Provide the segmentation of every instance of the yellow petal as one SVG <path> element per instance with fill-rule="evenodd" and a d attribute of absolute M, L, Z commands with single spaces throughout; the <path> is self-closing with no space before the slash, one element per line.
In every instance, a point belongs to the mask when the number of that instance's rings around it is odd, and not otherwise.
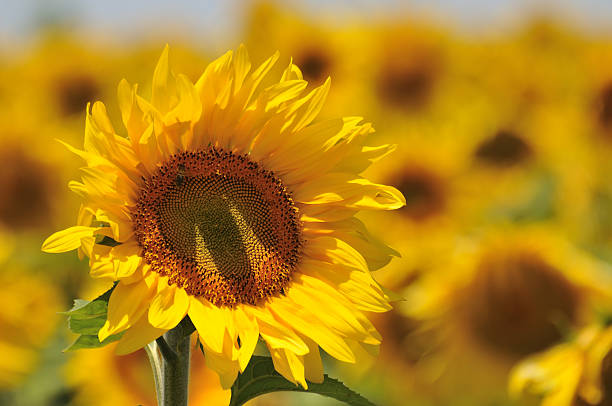
<path fill-rule="evenodd" d="M 370 146 L 361 146 L 358 151 L 344 157 L 340 164 L 333 169 L 340 172 L 360 173 L 366 170 L 371 164 L 380 160 L 393 152 L 397 149 L 397 145 L 393 144 L 387 144 L 374 147 Z"/>
<path fill-rule="evenodd" d="M 247 315 L 241 307 L 238 307 L 234 312 L 235 323 L 240 339 L 240 348 L 238 356 L 238 360 L 241 371 L 244 371 L 249 362 L 257 344 L 259 336 L 259 328 L 256 319 Z"/>
<path fill-rule="evenodd" d="M 295 384 L 300 384 L 304 389 L 308 389 L 308 388 L 305 378 L 303 356 L 299 356 L 289 351 L 282 349 L 269 348 L 270 354 L 276 371 L 280 373 L 284 377 Z"/>
<path fill-rule="evenodd" d="M 309 348 L 309 352 L 303 357 L 304 367 L 305 376 L 308 381 L 316 383 L 322 383 L 324 379 L 324 371 L 320 355 L 319 346 L 312 340 L 306 337 L 302 337 Z"/>
<path fill-rule="evenodd" d="M 209 303 L 194 297 L 190 297 L 190 304 L 188 314 L 196 329 L 203 343 L 215 352 L 219 354 L 223 353 L 223 347 L 224 337 L 226 330 L 226 319 L 223 310 Z"/>
<path fill-rule="evenodd" d="M 401 208 L 406 204 L 404 196 L 395 187 L 373 183 L 365 179 L 356 177 L 349 173 L 330 173 L 295 187 L 294 196 L 296 201 L 312 205 L 321 204 L 340 205 L 353 208 L 375 210 L 391 210 Z"/>
<path fill-rule="evenodd" d="M 135 144 L 137 144 L 147 126 L 144 113 L 140 108 L 137 102 L 137 85 L 132 86 L 124 79 L 122 79 L 119 84 L 117 89 L 118 99 L 124 125 L 128 133 L 130 140 Z"/>
<path fill-rule="evenodd" d="M 269 308 L 280 320 L 284 320 L 303 336 L 309 337 L 324 349 L 327 353 L 340 360 L 347 362 L 355 362 L 354 355 L 344 340 L 335 332 L 327 328 L 321 328 L 321 321 L 316 317 L 315 313 L 305 308 L 286 298 L 274 300 L 274 302 Z M 309 351 L 308 347 L 300 337 L 300 341 L 305 347 L 305 351 L 293 352 L 299 355 L 305 355 Z M 292 348 L 286 345 L 279 345 L 274 348 L 286 348 L 292 351 Z M 262 337 L 269 343 L 269 341 L 262 333 Z"/>
<path fill-rule="evenodd" d="M 370 344 L 380 344 L 380 336 L 369 321 L 341 294 L 325 283 L 315 278 L 305 275 L 298 275 L 288 290 L 287 296 L 299 306 L 309 309 L 322 323 L 342 336 Z"/>
<path fill-rule="evenodd" d="M 400 257 L 399 253 L 371 234 L 360 220 L 354 217 L 343 220 L 334 222 L 305 222 L 304 227 L 304 235 L 307 240 L 311 236 L 316 237 L 326 235 L 336 237 L 346 242 L 352 247 L 356 249 L 365 259 L 370 270 L 376 270 L 387 264 L 393 256 Z"/>
<path fill-rule="evenodd" d="M 98 229 L 97 227 L 79 226 L 75 226 L 59 231 L 53 234 L 44 241 L 42 245 L 42 251 L 50 253 L 59 253 L 73 250 L 81 246 L 81 239 L 93 236 Z"/>
<path fill-rule="evenodd" d="M 268 346 L 272 348 L 285 348 L 299 355 L 305 355 L 308 351 L 308 347 L 289 325 L 282 322 L 282 319 L 278 319 L 266 309 L 262 309 L 252 306 L 244 307 L 248 314 L 252 314 L 257 320 L 261 337 L 265 340 Z"/>
<path fill-rule="evenodd" d="M 108 305 L 107 320 L 105 324 L 99 331 L 98 336 L 101 342 L 109 336 L 126 329 L 133 325 L 144 313 L 148 307 L 148 301 L 153 293 L 157 278 L 157 274 L 151 273 L 141 281 L 137 283 L 127 285 L 122 283 L 118 284 L 112 293 Z"/>
<path fill-rule="evenodd" d="M 281 82 L 291 80 L 303 80 L 303 76 L 302 73 L 297 65 L 293 64 L 292 58 L 288 66 L 284 71 L 281 77 Z"/>
<path fill-rule="evenodd" d="M 373 312 L 383 312 L 391 310 L 391 306 L 385 298 L 385 294 L 379 285 L 372 277 L 369 272 L 337 264 L 325 263 L 325 262 L 304 258 L 300 264 L 300 272 L 326 282 L 348 298 L 355 305 L 358 310 Z"/>
<path fill-rule="evenodd" d="M 148 321 L 155 327 L 168 330 L 175 327 L 186 315 L 189 307 L 189 299 L 187 294 L 182 288 L 178 288 L 174 285 L 166 285 L 154 297 L 149 308 L 148 315 Z M 160 280 L 158 286 L 164 285 Z"/>
<path fill-rule="evenodd" d="M 323 85 L 319 86 L 304 98 L 304 103 L 295 113 L 296 120 L 295 124 L 291 125 L 291 130 L 295 132 L 300 130 L 310 124 L 319 114 L 324 104 L 329 92 L 331 80 L 327 78 Z M 297 101 L 298 106 L 302 101 Z"/>
<path fill-rule="evenodd" d="M 143 347 L 164 334 L 167 330 L 158 328 L 150 324 L 146 317 L 141 317 L 132 327 L 127 330 L 118 343 L 116 349 L 116 355 L 125 355 L 133 352 Z"/>
<path fill-rule="evenodd" d="M 151 103 L 160 113 L 164 114 L 170 110 L 171 108 L 177 101 L 175 93 L 176 91 L 175 87 L 174 76 L 170 70 L 168 57 L 169 55 L 169 46 L 166 45 L 159 59 L 154 71 L 152 89 Z"/>
<path fill-rule="evenodd" d="M 307 241 L 304 247 L 304 256 L 307 257 L 329 263 L 335 263 L 362 270 L 368 271 L 367 263 L 361 254 L 345 242 L 335 237 L 331 237 L 323 236 Z"/>
<path fill-rule="evenodd" d="M 127 278 L 133 275 L 137 269 L 141 266 L 143 260 L 139 255 L 141 249 L 136 241 L 130 241 L 112 248 L 110 256 L 114 258 L 114 268 L 117 279 Z"/>
<path fill-rule="evenodd" d="M 233 83 L 234 87 L 234 94 L 239 92 L 246 77 L 251 68 L 251 64 L 246 47 L 242 43 L 238 49 L 235 53 L 234 58 L 234 79 Z"/>
<path fill-rule="evenodd" d="M 225 389 L 231 388 L 237 376 L 239 369 L 238 363 L 220 354 L 205 349 L 205 353 L 206 365 L 213 370 L 219 375 L 222 387 Z"/>

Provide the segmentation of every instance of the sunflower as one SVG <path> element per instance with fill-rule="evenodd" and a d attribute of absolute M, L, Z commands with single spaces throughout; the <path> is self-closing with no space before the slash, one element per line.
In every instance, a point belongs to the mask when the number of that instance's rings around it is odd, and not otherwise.
<path fill-rule="evenodd" d="M 55 233 L 42 244 L 45 252 L 63 252 L 75 249 L 89 257 L 92 277 L 110 277 L 118 281 L 108 303 L 108 320 L 98 333 L 100 340 L 125 331 L 117 346 L 117 354 L 131 353 L 176 326 L 187 315 L 194 324 L 205 352 L 207 365 L 219 374 L 223 387 L 231 386 L 238 372 L 245 369 L 260 336 L 265 341 L 279 374 L 306 388 L 306 381 L 322 382 L 323 376 L 319 347 L 338 360 L 354 363 L 382 340 L 362 311 L 384 312 L 390 309 L 388 298 L 370 274 L 365 258 L 383 252 L 354 216 L 357 211 L 398 209 L 406 203 L 397 189 L 371 182 L 357 175 L 388 151 L 392 146 L 362 147 L 362 139 L 372 131 L 372 126 L 355 117 L 312 122 L 322 107 L 330 81 L 304 95 L 306 84 L 298 67 L 290 63 L 277 83 L 261 90 L 257 87 L 279 56 L 275 54 L 254 71 L 244 46 L 228 52 L 210 64 L 194 86 L 184 75 L 175 75 L 169 67 L 166 47 L 154 71 L 151 102 L 144 99 L 124 79 L 118 87 L 119 103 L 128 137 L 117 135 L 100 101 L 87 108 L 84 150 L 68 147 L 87 162 L 80 182 L 70 182 L 70 188 L 84 198 L 77 225 Z"/>
<path fill-rule="evenodd" d="M 378 277 L 383 284 L 393 289 L 402 289 L 420 273 L 437 267 L 436 263 L 450 252 L 454 244 L 453 238 L 462 222 L 469 222 L 471 203 L 461 195 L 457 182 L 463 163 L 460 146 L 456 143 L 454 138 L 430 129 L 425 128 L 415 133 L 394 132 L 394 141 L 400 141 L 392 158 L 368 169 L 368 176 L 394 186 L 401 191 L 406 200 L 406 205 L 400 209 L 381 217 L 378 213 L 365 213 L 361 217 L 365 220 L 370 220 L 373 232 L 384 236 L 386 241 L 392 241 L 401 258 L 379 272 Z"/>
<path fill-rule="evenodd" d="M 4 166 L 0 174 L 0 194 L 3 198 L 0 202 L 0 232 L 11 234 L 35 230 L 49 232 L 52 224 L 59 214 L 59 208 L 65 204 L 65 200 L 57 192 L 67 166 L 58 160 L 59 150 L 51 139 L 45 141 L 46 129 L 42 133 L 36 129 L 39 120 L 11 105 L 2 112 L 3 123 L 0 127 L 0 157 Z M 37 146 L 31 146 L 34 139 L 38 140 Z"/>
<path fill-rule="evenodd" d="M 610 384 L 612 375 L 612 328 L 598 325 L 591 325 L 583 329 L 570 341 L 562 343 L 522 361 L 513 369 L 509 385 L 510 393 L 516 396 L 523 394 L 533 394 L 539 396 L 542 400 L 541 406 L 605 406 L 611 404 L 612 398 L 612 388 Z"/>
<path fill-rule="evenodd" d="M 57 326 L 59 319 L 57 312 L 61 309 L 61 298 L 55 287 L 43 278 L 27 272 L 23 269 L 5 265 L 0 275 L 5 290 L 0 298 L 0 392 L 18 387 L 37 366 L 39 359 L 39 353 Z"/>
<path fill-rule="evenodd" d="M 329 95 L 325 111 L 320 112 L 326 118 L 332 118 L 348 104 L 354 105 L 359 108 L 360 95 L 354 93 L 357 87 L 355 83 L 361 78 L 361 73 L 370 62 L 367 55 L 363 52 L 364 42 L 369 40 L 361 28 L 344 26 L 327 21 L 320 15 L 307 17 L 306 13 L 298 12 L 285 5 L 275 4 L 278 2 L 257 1 L 248 9 L 244 29 L 244 36 L 246 45 L 255 58 L 264 58 L 268 56 L 270 48 L 279 50 L 282 55 L 291 55 L 293 63 L 300 67 L 304 79 L 311 86 L 320 86 L 330 76 L 334 78 L 334 92 Z M 280 73 L 284 66 L 271 70 Z"/>
<path fill-rule="evenodd" d="M 57 32 L 44 34 L 24 58 L 15 58 L 11 64 L 14 74 L 24 86 L 16 87 L 12 90 L 13 104 L 22 104 L 31 108 L 27 111 L 32 111 L 32 106 L 36 106 L 36 115 L 51 120 L 62 120 L 70 124 L 82 120 L 84 108 L 88 102 L 95 100 L 105 94 L 111 89 L 109 81 L 118 74 L 114 69 L 110 50 L 88 45 L 67 33 Z"/>
<path fill-rule="evenodd" d="M 569 332 L 592 323 L 595 316 L 593 309 L 606 303 L 610 294 L 608 278 L 604 271 L 606 267 L 580 251 L 559 235 L 559 231 L 551 226 L 535 225 L 523 228 L 508 227 L 491 231 L 480 237 L 466 237 L 459 243 L 447 266 L 423 276 L 403 292 L 408 301 L 400 308 L 404 313 L 426 324 L 439 336 L 442 343 L 437 360 L 446 364 L 439 381 L 456 391 L 459 386 L 465 386 L 465 393 L 471 392 L 476 396 L 500 396 L 509 369 L 517 361 L 557 343 Z M 470 362 L 469 382 L 453 371 L 465 362 Z M 487 391 L 482 389 L 482 382 L 486 382 Z M 472 384 L 479 386 L 467 389 Z"/>

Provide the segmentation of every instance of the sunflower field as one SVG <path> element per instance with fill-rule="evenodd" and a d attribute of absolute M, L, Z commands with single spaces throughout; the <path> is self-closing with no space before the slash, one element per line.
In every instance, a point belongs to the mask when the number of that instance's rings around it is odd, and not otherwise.
<path fill-rule="evenodd" d="M 235 2 L 166 3 L 160 18 L 147 19 L 147 3 L 96 5 L 88 1 L 23 2 L 32 7 L 8 7 L 0 28 L 0 406 L 232 406 L 365 405 L 396 406 L 612 406 L 612 34 L 543 8 L 520 15 L 513 24 L 472 29 L 392 0 L 372 8 L 340 2 Z M 150 32 L 116 30 L 111 23 L 88 30 L 82 28 L 105 12 L 109 21 L 136 19 L 149 25 Z M 225 29 L 214 26 L 221 9 L 230 14 Z M 602 7 L 601 19 L 612 22 L 612 7 Z M 595 15 L 598 4 L 586 2 Z"/>

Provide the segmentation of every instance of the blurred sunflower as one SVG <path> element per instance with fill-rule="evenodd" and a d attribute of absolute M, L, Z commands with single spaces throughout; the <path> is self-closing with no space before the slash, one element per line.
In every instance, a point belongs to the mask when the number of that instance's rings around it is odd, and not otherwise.
<path fill-rule="evenodd" d="M 515 396 L 530 394 L 536 395 L 542 399 L 541 406 L 604 406 L 609 405 L 612 399 L 612 385 L 610 384 L 612 376 L 612 328 L 593 325 L 585 328 L 576 335 L 571 341 L 560 344 L 521 362 L 513 369 L 509 385 L 510 393 Z"/>
<path fill-rule="evenodd" d="M 7 235 L 41 230 L 47 233 L 58 216 L 58 209 L 64 204 L 65 200 L 57 191 L 60 186 L 64 171 L 64 165 L 58 161 L 57 156 L 58 148 L 49 140 L 39 138 L 41 132 L 36 129 L 36 125 L 39 121 L 23 111 L 15 110 L 13 105 L 2 112 L 3 123 L 0 127 L 0 157 L 4 166 L 0 174 L 0 233 Z"/>
<path fill-rule="evenodd" d="M 540 109 L 522 113 L 513 108 L 506 109 L 496 105 L 486 97 L 464 111 L 467 118 L 456 127 L 456 153 L 461 156 L 463 166 L 457 175 L 457 192 L 475 205 L 473 212 L 480 213 L 480 218 L 473 221 L 483 224 L 549 220 L 565 208 L 562 204 L 565 197 L 559 193 L 567 190 L 580 171 L 567 166 L 566 147 L 571 144 L 560 138 L 567 134 L 567 124 L 555 115 L 555 109 Z"/>
<path fill-rule="evenodd" d="M 352 39 L 361 46 L 358 53 L 367 63 L 363 64 L 355 75 L 352 94 L 367 114 L 376 117 L 386 129 L 407 126 L 416 123 L 448 122 L 449 118 L 456 113 L 459 99 L 463 104 L 467 99 L 462 96 L 461 81 L 457 81 L 458 75 L 454 70 L 456 59 L 462 56 L 462 46 L 442 28 L 413 20 L 405 20 L 398 23 L 372 25 L 355 32 Z"/>
<path fill-rule="evenodd" d="M 331 22 L 327 23 L 319 16 L 309 20 L 305 13 L 293 11 L 287 6 L 282 6 L 273 2 L 259 1 L 253 3 L 247 14 L 243 36 L 246 44 L 255 59 L 263 59 L 269 55 L 270 49 L 278 49 L 281 55 L 291 55 L 293 63 L 300 67 L 304 80 L 313 86 L 320 86 L 330 77 L 334 77 L 334 92 L 329 95 L 325 111 L 321 112 L 322 118 L 336 117 L 349 102 L 353 105 L 359 100 L 353 92 L 356 76 L 368 63 L 367 57 L 362 51 L 367 37 L 362 34 L 362 30 L 339 26 Z M 282 68 L 273 69 L 271 73 L 280 73 Z"/>
<path fill-rule="evenodd" d="M 87 103 L 109 94 L 117 80 L 118 72 L 114 69 L 113 54 L 109 49 L 96 48 L 64 33 L 58 32 L 43 36 L 23 60 L 16 61 L 15 71 L 16 77 L 20 78 L 19 83 L 28 84 L 14 91 L 14 104 L 24 103 L 30 107 L 30 111 L 37 110 L 37 116 L 53 120 L 61 120 L 68 124 L 75 124 L 82 119 Z"/>
<path fill-rule="evenodd" d="M 586 46 L 583 50 L 585 65 L 585 74 L 586 80 L 584 93 L 577 95 L 579 96 L 577 102 L 582 104 L 577 107 L 584 112 L 589 124 L 589 133 L 600 146 L 610 148 L 612 140 L 612 75 L 610 71 L 612 60 L 610 53 L 612 46 L 609 42 L 595 41 Z"/>
<path fill-rule="evenodd" d="M 376 94 L 380 103 L 386 108 L 392 108 L 408 112 L 425 110 L 436 94 L 446 63 L 445 44 L 448 40 L 442 33 L 428 26 L 419 26 L 407 23 L 397 27 L 387 26 L 378 32 L 376 49 L 380 52 L 375 60 L 379 60 L 374 83 Z"/>
<path fill-rule="evenodd" d="M 319 383 L 324 378 L 318 346 L 340 361 L 353 362 L 380 343 L 380 337 L 362 311 L 389 311 L 388 298 L 371 276 L 365 257 L 381 249 L 371 242 L 365 227 L 358 229 L 360 246 L 352 247 L 343 237 L 352 233 L 357 211 L 398 209 L 405 204 L 402 194 L 392 187 L 372 183 L 357 175 L 389 151 L 390 146 L 362 147 L 363 138 L 373 130 L 359 118 L 333 119 L 311 124 L 321 109 L 329 88 L 329 81 L 304 95 L 306 84 L 298 67 L 290 63 L 278 83 L 257 92 L 257 87 L 277 59 L 276 54 L 253 71 L 245 47 L 227 53 L 209 65 L 195 86 L 183 75 L 173 75 L 168 65 L 168 49 L 164 51 L 154 72 L 151 103 L 137 95 L 135 87 L 122 80 L 119 86 L 119 102 L 129 138 L 116 135 L 102 103 L 96 102 L 87 114 L 84 150 L 69 148 L 88 162 L 81 180 L 69 186 L 84 199 L 77 226 L 55 233 L 42 244 L 46 252 L 61 252 L 77 249 L 90 257 L 91 276 L 118 279 L 108 305 L 108 320 L 99 333 L 100 340 L 125 330 L 116 352 L 131 353 L 176 326 L 187 315 L 196 327 L 205 351 L 207 366 L 219 373 L 223 387 L 231 386 L 239 370 L 245 370 L 260 335 L 265 340 L 277 370 L 286 378 L 307 388 L 306 380 Z M 110 239 L 114 246 L 99 244 Z"/>
<path fill-rule="evenodd" d="M 449 383 L 450 393 L 465 385 L 465 391 L 482 396 L 495 395 L 503 384 L 507 373 L 512 364 L 525 356 L 542 350 L 559 341 L 569 332 L 593 321 L 595 307 L 605 303 L 610 293 L 608 278 L 600 264 L 573 247 L 559 235 L 559 230 L 545 226 L 534 226 L 526 228 L 510 228 L 492 232 L 474 241 L 466 240 L 449 259 L 446 267 L 423 276 L 403 292 L 408 301 L 400 308 L 408 315 L 428 323 L 444 339 L 444 348 L 438 361 L 447 364 L 440 381 Z M 460 375 L 456 373 L 456 367 L 468 362 L 470 366 L 468 375 L 462 367 Z M 470 392 L 469 385 L 475 385 Z"/>
<path fill-rule="evenodd" d="M 0 297 L 0 391 L 12 389 L 20 385 L 31 372 L 37 367 L 39 352 L 46 343 L 59 321 L 58 312 L 62 307 L 61 299 L 55 288 L 44 279 L 28 273 L 23 269 L 15 269 L 4 267 L 0 275 L 0 279 L 5 289 Z"/>
<path fill-rule="evenodd" d="M 68 384 L 74 391 L 74 404 L 90 406 L 119 405 L 129 405 L 133 404 L 152 405 L 156 404 L 155 395 L 155 389 L 148 359 L 144 351 L 138 351 L 131 354 L 118 357 L 115 354 L 115 344 L 98 349 L 76 352 L 66 366 L 66 380 Z M 204 358 L 200 356 L 193 356 L 191 362 L 189 395 L 190 399 L 189 404 L 197 406 L 224 406 L 229 403 L 230 391 L 222 389 L 217 375 L 205 366 Z M 99 384 L 104 381 L 104 385 Z"/>
<path fill-rule="evenodd" d="M 375 213 L 364 213 L 361 217 L 371 222 L 374 234 L 384 235 L 386 241 L 392 241 L 401 258 L 379 272 L 377 277 L 384 285 L 394 289 L 402 289 L 419 274 L 438 267 L 440 259 L 450 252 L 454 244 L 453 237 L 462 222 L 469 222 L 469 202 L 458 192 L 457 177 L 463 167 L 463 160 L 457 149 L 455 138 L 430 134 L 426 128 L 416 133 L 401 133 L 401 137 L 386 137 L 399 142 L 392 159 L 385 160 L 368 170 L 368 176 L 394 186 L 403 194 L 406 200 L 406 206 L 385 216 L 380 216 Z"/>

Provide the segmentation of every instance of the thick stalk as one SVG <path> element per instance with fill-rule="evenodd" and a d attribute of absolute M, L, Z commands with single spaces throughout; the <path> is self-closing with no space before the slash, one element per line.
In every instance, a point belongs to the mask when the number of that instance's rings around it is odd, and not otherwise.
<path fill-rule="evenodd" d="M 182 322 L 173 329 L 168 331 L 161 337 L 157 339 L 158 348 L 162 356 L 161 375 L 161 391 L 158 391 L 159 397 L 158 402 L 159 406 L 187 406 L 188 402 L 189 369 L 190 367 L 190 335 L 192 330 L 189 330 L 191 323 Z"/>

